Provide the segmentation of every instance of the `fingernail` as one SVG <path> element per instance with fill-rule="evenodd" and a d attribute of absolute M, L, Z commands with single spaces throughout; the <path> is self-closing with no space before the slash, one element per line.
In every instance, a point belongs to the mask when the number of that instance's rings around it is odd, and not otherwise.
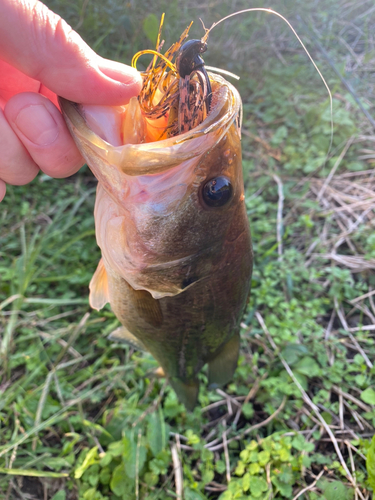
<path fill-rule="evenodd" d="M 16 118 L 15 122 L 18 128 L 27 139 L 39 146 L 47 146 L 53 143 L 58 136 L 59 132 L 57 124 L 54 119 L 44 105 L 31 105 L 21 109 Z"/>

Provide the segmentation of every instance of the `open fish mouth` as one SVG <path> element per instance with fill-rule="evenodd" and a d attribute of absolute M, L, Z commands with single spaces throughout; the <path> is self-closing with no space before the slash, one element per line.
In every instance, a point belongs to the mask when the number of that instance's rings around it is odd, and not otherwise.
<path fill-rule="evenodd" d="M 238 94 L 235 88 L 218 75 L 210 74 L 213 88 L 212 99 L 212 109 L 203 121 L 192 129 L 176 136 L 151 142 L 115 145 L 121 141 L 116 136 L 115 144 L 111 143 L 111 135 L 92 119 L 92 112 L 104 107 L 86 105 L 84 106 L 59 98 L 62 110 L 71 133 L 80 147 L 85 147 L 105 161 L 116 166 L 121 173 L 131 176 L 161 173 L 180 164 L 184 161 L 198 156 L 206 152 L 223 137 L 234 120 L 238 118 L 238 133 L 240 133 L 239 113 L 241 104 Z M 113 107 L 104 111 L 110 114 L 120 113 Z M 123 114 L 126 116 L 127 106 L 124 106 Z M 130 105 L 136 106 L 135 102 Z"/>

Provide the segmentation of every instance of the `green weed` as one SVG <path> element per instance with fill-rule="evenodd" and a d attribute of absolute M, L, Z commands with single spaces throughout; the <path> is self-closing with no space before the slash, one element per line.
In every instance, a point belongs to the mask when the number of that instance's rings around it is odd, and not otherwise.
<path fill-rule="evenodd" d="M 330 120 L 327 96 L 317 75 L 277 21 L 259 13 L 212 32 L 206 62 L 241 74 L 239 86 L 244 99 L 243 150 L 247 208 L 253 236 L 255 258 L 251 299 L 242 323 L 242 350 L 235 378 L 222 390 L 207 392 L 205 372 L 197 409 L 188 414 L 169 386 L 151 376 L 156 364 L 152 357 L 112 343 L 106 338 L 119 324 L 108 307 L 99 314 L 89 309 L 87 287 L 100 256 L 95 241 L 92 215 L 96 184 L 86 168 L 69 180 L 55 180 L 41 176 L 27 187 L 11 188 L 1 206 L 0 289 L 0 498 L 45 498 L 49 500 L 184 499 L 258 500 L 279 499 L 303 500 L 368 499 L 374 486 L 374 432 L 375 420 L 374 337 L 375 309 L 372 297 L 374 247 L 371 173 L 361 174 L 372 166 L 371 159 L 359 158 L 362 150 L 374 148 L 366 139 L 356 139 L 340 161 L 330 183 L 323 185 L 351 136 L 357 137 L 367 130 L 356 105 L 327 67 L 325 71 L 334 95 L 334 140 L 329 159 L 325 160 L 330 140 Z M 191 2 L 154 3 L 82 2 L 51 0 L 49 5 L 65 17 L 101 55 L 129 62 L 132 53 L 149 46 L 155 35 L 155 20 L 166 9 L 166 46 L 178 36 L 191 18 L 203 17 L 207 25 L 233 10 L 229 3 L 217 5 L 213 14 L 206 5 L 198 6 Z M 317 27 L 338 61 L 343 61 L 343 46 L 336 46 L 338 3 L 331 1 L 318 8 L 301 2 L 289 2 L 280 9 L 284 15 L 297 9 Z M 276 215 L 280 207 L 280 188 L 284 196 L 281 224 Z M 192 36 L 201 36 L 202 30 L 197 22 Z M 236 2 L 236 9 L 249 7 L 245 2 Z M 341 35 L 350 43 L 350 29 Z M 367 52 L 361 39 L 361 54 Z"/>

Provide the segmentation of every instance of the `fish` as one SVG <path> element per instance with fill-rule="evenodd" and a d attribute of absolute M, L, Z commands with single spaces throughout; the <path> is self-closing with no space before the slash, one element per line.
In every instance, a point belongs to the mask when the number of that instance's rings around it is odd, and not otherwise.
<path fill-rule="evenodd" d="M 108 302 L 122 325 L 109 336 L 111 340 L 125 343 L 152 354 L 180 400 L 190 412 L 196 406 L 199 392 L 198 374 L 207 363 L 209 388 L 218 388 L 231 380 L 237 367 L 240 345 L 240 323 L 249 298 L 253 258 L 250 230 L 246 211 L 241 153 L 241 98 L 236 88 L 219 75 L 206 72 L 200 54 L 206 50 L 204 43 L 182 43 L 187 35 L 188 28 L 164 55 L 157 51 L 142 51 L 155 55 L 144 75 L 142 92 L 126 105 L 117 107 L 82 105 L 59 98 L 60 107 L 68 127 L 78 147 L 98 182 L 94 214 L 97 241 L 102 257 L 90 283 L 90 305 L 99 311 Z"/>

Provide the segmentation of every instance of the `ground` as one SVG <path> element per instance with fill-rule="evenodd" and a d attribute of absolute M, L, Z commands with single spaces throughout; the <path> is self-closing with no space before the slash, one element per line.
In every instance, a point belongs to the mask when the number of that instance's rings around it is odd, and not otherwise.
<path fill-rule="evenodd" d="M 150 376 L 157 363 L 150 356 L 109 342 L 107 335 L 119 325 L 108 307 L 99 313 L 89 309 L 87 287 L 100 256 L 95 240 L 92 214 L 96 183 L 87 167 L 69 180 L 54 180 L 41 174 L 30 186 L 11 188 L 1 206 L 0 298 L 0 499 L 144 499 L 284 499 L 301 500 L 370 499 L 375 485 L 375 442 L 371 445 L 375 422 L 375 376 L 374 371 L 375 289 L 374 185 L 375 137 L 373 117 L 375 47 L 373 37 L 375 20 L 372 2 L 317 2 L 307 5 L 291 0 L 272 6 L 291 20 L 327 80 L 333 99 L 333 138 L 328 92 L 294 35 L 280 19 L 261 13 L 243 15 L 211 33 L 206 63 L 238 74 L 242 79 L 236 83 L 244 100 L 243 153 L 247 208 L 253 236 L 255 260 L 250 302 L 242 323 L 241 359 L 233 381 L 221 390 L 207 392 L 204 372 L 198 408 L 188 414 L 167 384 Z M 189 21 L 201 17 L 207 26 L 230 12 L 248 7 L 243 1 L 234 4 L 152 3 L 76 2 L 56 0 L 47 4 L 66 18 L 96 50 L 107 57 L 129 62 L 133 53 L 152 46 L 156 18 L 166 11 L 165 34 L 168 43 L 174 41 Z M 198 20 L 193 37 L 203 35 Z"/>

